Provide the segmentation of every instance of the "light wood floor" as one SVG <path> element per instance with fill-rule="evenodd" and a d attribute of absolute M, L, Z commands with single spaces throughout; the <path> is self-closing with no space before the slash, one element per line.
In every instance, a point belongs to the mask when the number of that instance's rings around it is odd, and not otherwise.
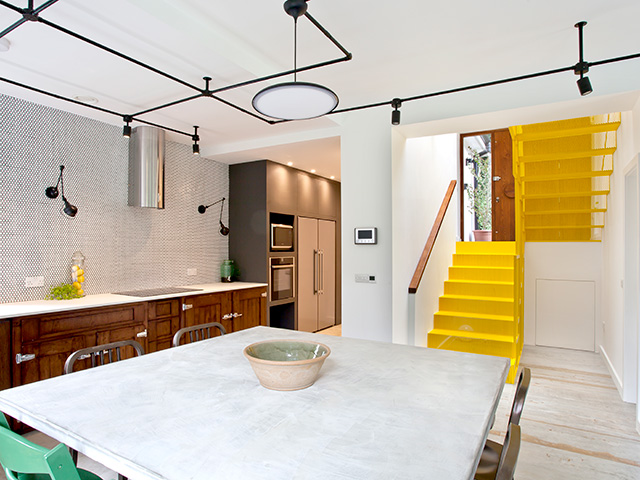
<path fill-rule="evenodd" d="M 526 346 L 520 363 L 532 369 L 532 381 L 521 419 L 523 441 L 515 476 L 516 480 L 640 480 L 640 436 L 635 429 L 635 405 L 622 402 L 600 355 L 592 353 L 552 348 Z M 506 384 L 491 437 L 498 442 L 503 439 L 515 386 Z M 80 455 L 80 466 L 96 473 L 106 480 L 117 479 L 117 474 Z M 37 432 L 26 435 L 36 442 L 48 447 L 58 443 Z M 326 334 L 340 335 L 341 326 L 322 331 Z M 4 475 L 0 472 L 0 479 L 4 480 Z"/>

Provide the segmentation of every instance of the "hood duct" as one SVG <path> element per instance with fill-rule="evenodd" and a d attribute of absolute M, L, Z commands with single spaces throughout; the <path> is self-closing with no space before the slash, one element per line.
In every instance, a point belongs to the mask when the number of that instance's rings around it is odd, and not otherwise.
<path fill-rule="evenodd" d="M 129 142 L 129 183 L 128 206 L 144 207 L 164 209 L 164 160 L 165 134 L 164 130 L 149 126 L 139 126 L 133 129 Z"/>

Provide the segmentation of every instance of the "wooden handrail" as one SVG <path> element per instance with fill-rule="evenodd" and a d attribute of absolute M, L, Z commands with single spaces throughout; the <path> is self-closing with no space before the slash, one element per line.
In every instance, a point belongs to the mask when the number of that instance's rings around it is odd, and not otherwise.
<path fill-rule="evenodd" d="M 415 294 L 419 286 L 429 258 L 433 249 L 436 239 L 442 224 L 457 182 L 456 180 L 452 180 L 449 185 L 448 189 L 446 193 L 439 211 L 434 222 L 431 232 L 428 238 L 410 283 L 408 290 L 410 294 Z"/>

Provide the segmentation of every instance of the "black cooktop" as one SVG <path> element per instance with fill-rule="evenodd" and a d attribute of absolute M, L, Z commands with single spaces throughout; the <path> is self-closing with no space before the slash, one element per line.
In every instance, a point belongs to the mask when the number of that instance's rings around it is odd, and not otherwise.
<path fill-rule="evenodd" d="M 184 288 L 172 287 L 164 287 L 162 288 L 158 288 L 137 290 L 120 292 L 114 292 L 114 294 L 127 296 L 138 297 L 148 297 L 182 293 L 200 291 L 203 289 L 192 288 L 188 289 Z"/>

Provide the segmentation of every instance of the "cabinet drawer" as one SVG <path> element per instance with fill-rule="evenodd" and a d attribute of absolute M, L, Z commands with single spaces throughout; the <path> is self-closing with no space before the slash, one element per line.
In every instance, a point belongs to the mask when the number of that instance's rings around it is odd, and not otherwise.
<path fill-rule="evenodd" d="M 137 303 L 114 307 L 106 307 L 80 310 L 55 314 L 22 318 L 20 321 L 21 325 L 21 340 L 25 342 L 52 337 L 66 336 L 70 333 L 80 332 L 88 330 L 95 330 L 115 324 L 145 321 L 145 304 Z"/>
<path fill-rule="evenodd" d="M 179 299 L 169 299 L 165 300 L 161 300 L 148 302 L 148 318 L 152 319 L 170 317 L 179 315 L 179 306 L 180 304 Z"/>

